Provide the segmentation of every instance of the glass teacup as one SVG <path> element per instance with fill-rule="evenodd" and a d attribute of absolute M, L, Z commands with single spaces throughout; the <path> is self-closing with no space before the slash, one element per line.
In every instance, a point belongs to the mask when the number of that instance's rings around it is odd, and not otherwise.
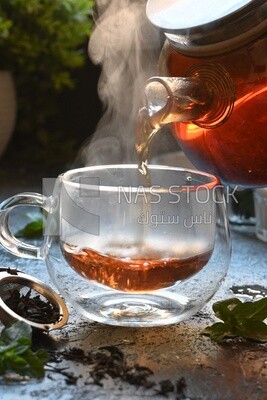
<path fill-rule="evenodd" d="M 52 280 L 64 297 L 84 316 L 91 320 L 113 325 L 130 326 L 155 326 L 171 324 L 184 320 L 200 310 L 210 299 L 218 289 L 226 274 L 230 260 L 231 247 L 222 186 L 216 177 L 205 173 L 180 168 L 161 166 L 148 166 L 149 176 L 143 176 L 136 165 L 106 165 L 72 170 L 58 176 L 52 196 L 30 193 L 19 194 L 2 203 L 0 216 L 2 232 L 0 239 L 3 246 L 18 256 L 44 259 Z M 47 211 L 43 245 L 39 247 L 23 243 L 11 234 L 8 219 L 10 211 L 17 205 L 28 205 L 40 206 Z"/>

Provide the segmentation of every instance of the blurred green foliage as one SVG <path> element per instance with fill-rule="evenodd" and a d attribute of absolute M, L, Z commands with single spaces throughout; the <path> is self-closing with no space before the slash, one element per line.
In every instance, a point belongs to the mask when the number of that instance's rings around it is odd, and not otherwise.
<path fill-rule="evenodd" d="M 65 86 L 72 86 L 73 84 L 70 73 L 71 69 L 82 66 L 84 60 L 84 54 L 79 48 L 89 36 L 92 26 L 92 18 L 91 20 L 93 2 L 89 0 L 0 0 L 0 69 L 8 70 L 25 77 L 36 79 L 45 79 L 48 85 L 56 89 L 60 89 Z"/>
<path fill-rule="evenodd" d="M 93 24 L 92 16 L 94 0 L 0 0 L 0 70 L 7 70 L 12 72 L 15 80 L 18 100 L 18 116 L 16 134 L 25 139 L 32 139 L 39 142 L 40 146 L 44 146 L 44 138 L 48 138 L 45 143 L 50 145 L 53 141 L 58 142 L 57 133 L 47 129 L 47 119 L 57 111 L 58 99 L 58 93 L 65 88 L 71 88 L 75 86 L 73 75 L 74 70 L 82 66 L 87 58 L 87 43 Z"/>

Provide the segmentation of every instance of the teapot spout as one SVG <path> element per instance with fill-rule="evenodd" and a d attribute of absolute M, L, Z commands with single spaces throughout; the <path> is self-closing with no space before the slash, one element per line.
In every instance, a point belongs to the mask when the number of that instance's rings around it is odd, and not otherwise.
<path fill-rule="evenodd" d="M 145 95 L 146 107 L 149 117 L 149 121 L 152 127 L 158 129 L 164 125 L 174 122 L 190 121 L 202 118 L 207 112 L 211 103 L 212 97 L 212 93 L 209 87 L 197 77 L 175 78 L 177 77 L 152 77 L 147 81 L 145 89 Z"/>
<path fill-rule="evenodd" d="M 149 144 L 160 129 L 162 127 L 167 124 L 177 122 L 191 122 L 206 129 L 214 128 L 219 126 L 227 120 L 231 114 L 233 108 L 235 97 L 235 87 L 231 78 L 224 68 L 218 64 L 214 64 L 206 63 L 201 66 L 197 66 L 195 71 L 193 68 L 188 77 L 153 77 L 148 80 L 145 87 L 145 106 L 139 110 L 137 121 L 136 133 L 136 149 L 139 156 L 140 165 L 147 165 Z"/>
<path fill-rule="evenodd" d="M 150 143 L 162 126 L 174 122 L 188 121 L 195 120 L 202 117 L 206 114 L 212 99 L 212 93 L 208 87 L 196 77 L 184 78 L 160 77 L 152 77 L 147 82 L 145 89 L 145 106 L 139 110 L 136 129 L 136 148 L 139 159 L 139 169 L 141 173 L 146 174 L 149 147 Z"/>

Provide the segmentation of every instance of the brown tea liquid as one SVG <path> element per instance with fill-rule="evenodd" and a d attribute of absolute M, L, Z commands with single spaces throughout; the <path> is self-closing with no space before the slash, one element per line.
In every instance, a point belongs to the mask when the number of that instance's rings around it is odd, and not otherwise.
<path fill-rule="evenodd" d="M 218 176 L 226 183 L 238 184 L 247 187 L 267 186 L 267 170 L 266 166 L 267 156 L 267 74 L 266 64 L 267 60 L 267 39 L 266 35 L 256 43 L 252 43 L 245 48 L 214 57 L 207 58 L 205 61 L 222 65 L 232 78 L 236 91 L 236 99 L 231 116 L 220 126 L 210 129 L 205 129 L 190 122 L 173 124 L 173 131 L 182 149 L 193 164 L 198 168 Z M 202 64 L 203 60 L 178 54 L 175 50 L 168 48 L 165 59 L 164 74 L 171 76 L 185 76 L 188 69 Z"/>
<path fill-rule="evenodd" d="M 197 273 L 206 265 L 209 260 L 211 255 L 211 250 L 194 256 L 185 258 L 163 258 L 158 249 L 150 249 L 151 257 L 141 258 L 128 257 L 122 258 L 118 258 L 110 254 L 105 254 L 95 251 L 88 247 L 83 248 L 78 251 L 74 251 L 73 247 L 63 243 L 62 250 L 65 258 L 70 266 L 84 278 L 95 281 L 99 283 L 121 291 L 151 291 L 168 287 L 173 285 L 178 281 L 186 279 Z M 115 251 L 119 253 L 119 247 Z"/>

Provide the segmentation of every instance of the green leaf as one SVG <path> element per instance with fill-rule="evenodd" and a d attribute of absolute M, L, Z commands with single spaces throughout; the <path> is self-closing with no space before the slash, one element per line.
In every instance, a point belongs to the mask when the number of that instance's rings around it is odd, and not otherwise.
<path fill-rule="evenodd" d="M 230 334 L 231 336 L 231 332 L 229 328 L 226 324 L 219 322 L 218 323 L 214 323 L 212 326 L 205 328 L 203 332 L 201 333 L 204 335 L 210 336 L 211 339 L 218 342 L 222 341 L 225 337 L 229 337 Z"/>
<path fill-rule="evenodd" d="M 245 326 L 243 337 L 244 337 L 251 340 L 264 342 L 267 341 L 267 326 L 264 322 L 260 321 L 253 321 L 253 324 L 250 323 L 250 321 L 246 321 Z"/>
<path fill-rule="evenodd" d="M 267 341 L 267 325 L 263 322 L 267 317 L 267 298 L 262 299 L 254 302 L 246 302 L 242 303 L 239 299 L 232 298 L 220 302 L 214 303 L 213 310 L 216 316 L 224 322 L 218 322 L 205 329 L 202 334 L 210 336 L 211 339 L 218 342 L 228 338 L 241 337 L 245 339 L 264 342 Z"/>
<path fill-rule="evenodd" d="M 9 347 L 11 348 L 4 350 L 6 351 L 2 351 L 2 353 L 5 353 L 7 357 L 10 354 L 14 355 L 18 355 L 22 354 L 30 347 L 31 343 L 30 341 L 29 344 L 23 345 L 21 345 L 17 343 L 12 343 Z"/>
<path fill-rule="evenodd" d="M 21 237 L 28 238 L 38 238 L 42 237 L 44 228 L 44 225 L 43 220 L 39 219 L 39 220 L 34 221 L 27 224 L 24 228 L 20 230 L 15 233 L 15 236 L 19 238 Z"/>
<path fill-rule="evenodd" d="M 25 375 L 36 378 L 42 378 L 45 372 L 44 365 L 49 360 L 48 354 L 44 349 L 40 349 L 35 352 L 31 350 L 32 339 L 31 341 L 32 331 L 30 325 L 20 321 L 15 323 L 11 326 L 2 330 L 0 341 L 0 374 L 3 374 L 9 371 L 13 371 L 22 375 Z"/>
<path fill-rule="evenodd" d="M 213 304 L 213 310 L 217 318 L 218 318 L 224 321 L 224 322 L 228 322 L 232 321 L 232 312 L 235 308 L 235 307 L 241 303 L 242 304 L 240 300 L 236 298 L 232 298 L 223 301 L 217 302 Z"/>
<path fill-rule="evenodd" d="M 267 317 L 267 298 L 264 298 L 256 302 L 247 302 L 239 304 L 235 309 L 235 313 L 239 319 L 249 319 L 253 320 L 264 321 Z"/>
<path fill-rule="evenodd" d="M 1 354 L 4 353 L 5 353 L 10 350 L 14 347 L 14 345 L 12 342 L 11 344 L 1 345 L 0 346 L 0 357 L 1 359 Z"/>
<path fill-rule="evenodd" d="M 30 375 L 37 378 L 41 378 L 43 377 L 45 372 L 44 368 L 44 364 L 42 355 L 37 353 L 33 353 L 31 350 L 27 350 L 24 355 L 24 358 L 28 365 Z M 47 358 L 46 356 L 46 360 L 47 362 Z"/>
<path fill-rule="evenodd" d="M 17 342 L 18 340 L 22 338 L 27 339 L 31 342 L 32 334 L 32 330 L 30 326 L 22 321 L 18 321 L 9 327 L 4 328 L 1 334 L 0 342 L 7 343 Z"/>
<path fill-rule="evenodd" d="M 44 363 L 47 363 L 45 362 L 49 361 L 49 354 L 42 348 L 40 349 L 38 349 L 35 354 L 38 356 L 39 360 L 40 360 Z"/>
<path fill-rule="evenodd" d="M 23 374 L 26 372 L 27 366 L 27 361 L 21 356 L 12 355 L 14 356 L 10 357 L 9 358 L 7 361 L 7 365 L 9 369 L 21 374 Z"/>

